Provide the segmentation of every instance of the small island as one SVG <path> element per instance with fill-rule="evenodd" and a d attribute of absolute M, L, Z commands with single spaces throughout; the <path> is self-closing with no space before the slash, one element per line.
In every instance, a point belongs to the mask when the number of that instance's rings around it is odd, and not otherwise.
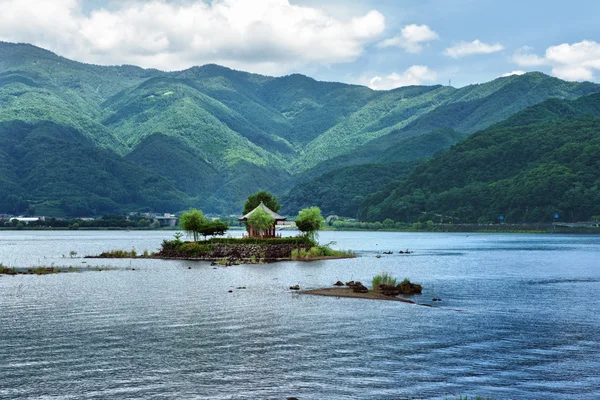
<path fill-rule="evenodd" d="M 164 240 L 158 253 L 145 254 L 139 258 L 150 258 L 203 261 L 210 261 L 216 264 L 226 266 L 253 263 L 251 264 L 284 261 L 307 261 L 357 257 L 353 252 L 336 250 L 327 245 L 320 245 L 317 240 L 317 233 L 325 221 L 318 207 L 311 207 L 301 210 L 293 223 L 301 233 L 295 237 L 282 237 L 278 232 L 278 228 L 289 224 L 286 217 L 276 214 L 280 207 L 276 199 L 269 193 L 262 191 L 248 197 L 243 214 L 239 219 L 246 227 L 247 234 L 240 238 L 221 238 L 229 228 L 225 222 L 208 220 L 200 210 L 191 209 L 180 217 L 180 226 L 193 240 L 183 242 L 181 233 L 176 233 L 174 240 Z M 91 258 L 138 258 L 135 251 L 112 250 Z"/>
<path fill-rule="evenodd" d="M 410 296 L 422 293 L 422 285 L 414 284 L 407 279 L 397 284 L 397 279 L 390 274 L 386 273 L 382 273 L 373 277 L 372 284 L 372 289 L 370 290 L 360 282 L 351 281 L 344 283 L 340 281 L 335 283 L 333 288 L 325 288 L 301 291 L 300 294 L 335 297 L 355 298 L 362 299 L 375 300 L 394 301 L 420 305 L 431 306 L 427 304 L 421 304 L 409 299 L 398 297 L 399 295 Z"/>

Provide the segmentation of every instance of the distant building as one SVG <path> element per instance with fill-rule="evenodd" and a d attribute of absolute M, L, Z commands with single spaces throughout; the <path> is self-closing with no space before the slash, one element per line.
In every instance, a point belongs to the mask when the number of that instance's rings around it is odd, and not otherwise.
<path fill-rule="evenodd" d="M 43 216 L 39 217 L 15 217 L 10 219 L 9 221 L 11 222 L 16 220 L 16 221 L 28 224 L 32 222 L 45 221 L 45 217 Z"/>
<path fill-rule="evenodd" d="M 252 226 L 248 226 L 248 235 L 251 237 L 269 238 L 273 238 L 277 237 L 276 230 L 276 225 L 285 225 L 286 218 L 278 214 L 271 210 L 261 202 L 259 206 L 258 206 L 247 214 L 237 219 L 241 222 L 247 222 L 249 217 L 255 212 L 259 209 L 263 210 L 273 217 L 274 221 L 273 225 L 271 228 L 264 231 L 255 231 Z"/>
<path fill-rule="evenodd" d="M 174 227 L 178 225 L 178 219 L 176 215 L 168 213 L 166 213 L 162 215 L 164 216 L 156 216 L 154 217 L 154 221 L 159 222 L 160 226 L 163 227 Z"/>

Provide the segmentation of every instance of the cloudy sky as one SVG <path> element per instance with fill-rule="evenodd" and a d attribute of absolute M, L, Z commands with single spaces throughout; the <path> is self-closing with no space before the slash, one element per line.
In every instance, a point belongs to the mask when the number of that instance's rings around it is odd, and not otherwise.
<path fill-rule="evenodd" d="M 208 63 L 215 63 L 242 70 L 277 76 L 298 72 L 322 80 L 364 84 L 378 90 L 414 84 L 448 84 L 449 79 L 456 86 L 488 81 L 505 74 L 541 71 L 563 79 L 600 81 L 600 0 L 266 0 L 0 0 L 0 40 L 32 43 L 78 61 L 107 65 L 130 64 L 167 70 L 177 70 Z"/>

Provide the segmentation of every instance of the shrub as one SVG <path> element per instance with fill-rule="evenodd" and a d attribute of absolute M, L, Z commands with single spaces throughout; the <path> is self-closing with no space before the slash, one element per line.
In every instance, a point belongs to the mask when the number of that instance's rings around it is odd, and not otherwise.
<path fill-rule="evenodd" d="M 344 257 L 351 258 L 356 257 L 354 253 L 350 251 L 340 250 L 334 250 L 327 246 L 314 246 L 308 249 L 300 248 L 292 251 L 291 256 L 291 260 L 306 260 L 324 257 Z"/>
<path fill-rule="evenodd" d="M 311 208 L 306 208 L 300 211 L 295 221 L 298 228 L 303 233 L 312 240 L 316 240 L 316 236 L 318 231 L 325 220 L 321 214 L 321 210 L 317 207 L 309 207 Z"/>
<path fill-rule="evenodd" d="M 377 290 L 380 286 L 381 285 L 396 286 L 397 280 L 396 278 L 389 273 L 383 272 L 374 277 L 372 281 L 372 286 L 374 290 Z"/>

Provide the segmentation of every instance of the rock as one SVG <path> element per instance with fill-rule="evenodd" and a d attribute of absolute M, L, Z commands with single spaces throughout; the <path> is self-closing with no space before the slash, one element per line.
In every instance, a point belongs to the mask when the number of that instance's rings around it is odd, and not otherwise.
<path fill-rule="evenodd" d="M 335 286 L 344 286 L 344 282 L 343 284 L 342 282 L 338 280 L 334 285 Z"/>
<path fill-rule="evenodd" d="M 368 288 L 364 286 L 361 282 L 356 282 L 352 288 L 355 293 L 368 293 Z"/>
<path fill-rule="evenodd" d="M 345 285 L 349 287 L 353 287 L 355 284 L 355 282 L 353 281 L 348 281 L 350 282 L 346 282 Z"/>
<path fill-rule="evenodd" d="M 392 285 L 386 285 L 382 284 L 379 288 L 382 294 L 392 297 L 400 294 L 400 290 L 396 287 Z"/>
<path fill-rule="evenodd" d="M 233 290 L 229 290 L 228 293 L 233 293 Z"/>
<path fill-rule="evenodd" d="M 298 285 L 293 285 L 295 286 L 290 286 L 290 290 L 294 290 L 296 291 L 300 290 L 300 286 Z"/>
<path fill-rule="evenodd" d="M 193 269 L 190 267 L 192 266 L 188 267 L 188 271 L 189 270 Z"/>
<path fill-rule="evenodd" d="M 399 290 L 400 294 L 407 295 L 420 294 L 422 291 L 422 286 L 417 284 L 412 284 L 409 280 L 405 280 L 395 287 Z"/>

